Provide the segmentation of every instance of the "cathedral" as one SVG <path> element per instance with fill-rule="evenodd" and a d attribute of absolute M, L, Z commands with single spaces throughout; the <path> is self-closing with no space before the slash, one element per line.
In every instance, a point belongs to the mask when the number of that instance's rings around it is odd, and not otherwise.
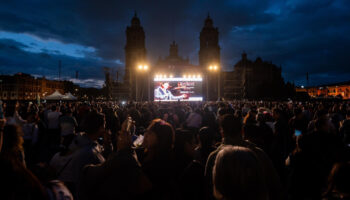
<path fill-rule="evenodd" d="M 282 93 L 285 85 L 281 73 L 281 68 L 271 63 L 258 58 L 254 61 L 248 60 L 246 52 L 242 54 L 242 59 L 234 66 L 234 70 L 229 72 L 221 70 L 219 36 L 218 28 L 214 26 L 213 19 L 208 15 L 204 22 L 204 24 L 199 36 L 200 44 L 198 65 L 191 64 L 188 58 L 184 58 L 178 54 L 178 44 L 174 41 L 170 44 L 169 55 L 164 58 L 159 57 L 158 61 L 151 65 L 147 62 L 147 52 L 145 42 L 145 33 L 136 12 L 131 21 L 131 25 L 126 27 L 125 63 L 125 72 L 123 82 L 114 81 L 109 70 L 105 68 L 106 83 L 105 83 L 109 98 L 120 100 L 153 101 L 153 78 L 156 73 L 161 73 L 165 72 L 171 74 L 171 76 L 178 77 L 184 74 L 197 74 L 203 78 L 202 87 L 203 100 L 215 101 L 219 98 L 230 99 L 255 98 L 275 97 Z"/>

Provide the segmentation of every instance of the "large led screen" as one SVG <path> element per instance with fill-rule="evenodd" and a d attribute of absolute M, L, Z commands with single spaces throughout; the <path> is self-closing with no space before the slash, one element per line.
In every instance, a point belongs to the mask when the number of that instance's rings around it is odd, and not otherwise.
<path fill-rule="evenodd" d="M 162 77 L 164 78 L 155 78 L 154 81 L 154 101 L 201 101 L 203 100 L 202 91 L 202 78 L 200 77 L 186 78 L 166 78 Z"/>

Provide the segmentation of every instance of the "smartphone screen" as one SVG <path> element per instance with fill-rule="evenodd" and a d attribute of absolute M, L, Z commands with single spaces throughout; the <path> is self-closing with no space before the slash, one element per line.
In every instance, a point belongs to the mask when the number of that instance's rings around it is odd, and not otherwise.
<path fill-rule="evenodd" d="M 295 130 L 295 134 L 294 132 L 295 136 L 300 136 L 301 135 L 301 131 L 296 129 Z"/>
<path fill-rule="evenodd" d="M 142 145 L 144 138 L 144 136 L 143 135 L 139 135 L 133 142 L 133 145 L 136 147 L 138 147 Z"/>

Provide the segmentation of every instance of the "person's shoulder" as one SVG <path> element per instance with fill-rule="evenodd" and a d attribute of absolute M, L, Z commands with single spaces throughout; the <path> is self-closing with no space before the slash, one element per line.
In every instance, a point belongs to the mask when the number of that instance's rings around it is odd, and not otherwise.
<path fill-rule="evenodd" d="M 262 157 L 260 156 L 267 157 L 266 153 L 263 151 L 264 150 L 260 148 L 255 144 L 247 140 L 244 140 L 244 146 L 252 150 L 257 156 Z"/>
<path fill-rule="evenodd" d="M 223 145 L 221 145 L 218 147 L 213 151 L 209 154 L 208 158 L 211 157 L 216 156 L 221 149 Z"/>
<path fill-rule="evenodd" d="M 295 116 L 289 119 L 289 123 L 294 123 L 296 119 Z"/>
<path fill-rule="evenodd" d="M 241 146 L 242 146 L 253 149 L 255 148 L 259 148 L 256 146 L 257 145 L 253 143 L 248 140 L 243 140 Z"/>
<path fill-rule="evenodd" d="M 60 118 L 60 121 L 63 121 L 69 119 L 67 116 L 63 115 L 64 116 L 60 116 L 59 120 Z"/>
<path fill-rule="evenodd" d="M 343 119 L 343 125 L 350 126 L 350 120 L 349 119 L 345 119 L 344 121 Z"/>
<path fill-rule="evenodd" d="M 216 157 L 219 152 L 224 146 L 223 144 L 222 144 L 209 154 L 207 161 L 208 162 L 206 163 L 215 161 Z"/>

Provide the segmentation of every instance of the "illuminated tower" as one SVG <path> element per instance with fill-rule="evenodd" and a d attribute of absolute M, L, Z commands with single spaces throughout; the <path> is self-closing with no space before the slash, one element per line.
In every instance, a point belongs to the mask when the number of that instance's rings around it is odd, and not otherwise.
<path fill-rule="evenodd" d="M 143 28 L 140 23 L 140 21 L 135 12 L 135 14 L 131 21 L 131 26 L 128 26 L 126 30 L 126 34 L 125 57 L 125 68 L 124 83 L 130 87 L 131 100 L 136 98 L 136 72 L 137 65 L 141 62 L 145 62 L 146 57 L 145 38 L 145 34 Z"/>
<path fill-rule="evenodd" d="M 204 26 L 200 33 L 200 41 L 199 60 L 199 64 L 202 68 L 206 76 L 206 80 L 203 85 L 203 91 L 207 91 L 205 97 L 206 100 L 215 100 L 219 97 L 221 89 L 220 76 L 221 71 L 220 60 L 219 32 L 217 27 L 213 27 L 213 21 L 208 14 L 207 18 L 205 19 Z M 213 71 L 208 71 L 209 66 L 217 66 L 217 70 Z"/>
<path fill-rule="evenodd" d="M 210 65 L 214 63 L 218 65 L 220 65 L 220 52 L 219 39 L 219 35 L 218 28 L 213 26 L 213 21 L 208 14 L 203 27 L 200 33 L 200 40 L 199 61 L 199 65 L 204 68 L 206 68 Z"/>

